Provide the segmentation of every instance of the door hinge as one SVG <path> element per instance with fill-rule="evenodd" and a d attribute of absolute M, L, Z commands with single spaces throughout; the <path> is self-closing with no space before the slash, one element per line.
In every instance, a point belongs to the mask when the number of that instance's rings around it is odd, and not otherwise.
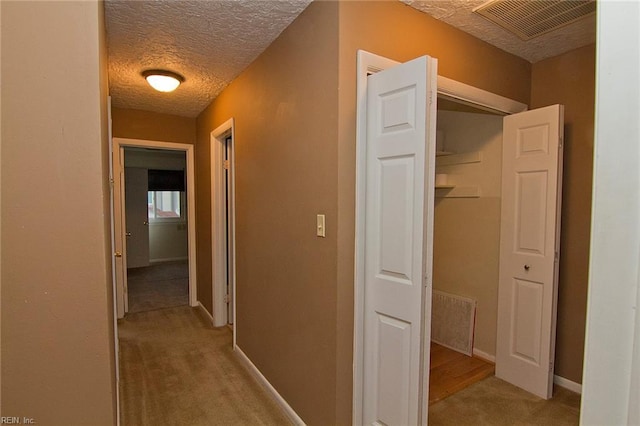
<path fill-rule="evenodd" d="M 224 160 L 223 163 L 223 167 L 225 170 L 229 170 L 229 160 Z"/>
<path fill-rule="evenodd" d="M 109 178 L 109 182 L 112 187 L 114 184 L 114 180 L 113 178 Z"/>
<path fill-rule="evenodd" d="M 554 369 L 554 365 L 553 361 L 550 361 L 549 364 L 549 372 L 552 373 Z"/>
<path fill-rule="evenodd" d="M 559 252 L 557 251 L 555 251 L 554 256 L 554 262 L 556 262 L 556 264 L 559 260 Z"/>
<path fill-rule="evenodd" d="M 228 294 L 227 293 L 224 297 L 224 303 L 231 303 L 231 296 Z"/>
<path fill-rule="evenodd" d="M 431 280 L 430 279 L 430 275 L 425 273 L 424 278 L 424 287 L 429 287 L 430 285 Z"/>
<path fill-rule="evenodd" d="M 561 137 L 559 139 L 559 144 L 558 148 L 561 149 L 563 148 L 563 143 L 564 139 L 565 138 Z"/>

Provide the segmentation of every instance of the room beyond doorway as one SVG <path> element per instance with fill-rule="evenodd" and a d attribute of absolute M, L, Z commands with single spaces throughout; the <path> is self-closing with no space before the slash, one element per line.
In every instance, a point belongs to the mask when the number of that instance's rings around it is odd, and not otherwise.
<path fill-rule="evenodd" d="M 135 313 L 180 306 L 188 305 L 189 291 L 188 287 L 189 273 L 188 260 L 155 263 L 150 266 L 127 269 L 128 281 L 129 313 Z"/>
<path fill-rule="evenodd" d="M 197 306 L 195 248 L 195 199 L 194 146 L 187 144 L 120 138 L 113 138 L 113 185 L 114 191 L 113 204 L 114 230 L 113 234 L 114 244 L 115 286 L 114 290 L 117 312 L 117 318 L 123 318 L 128 309 L 127 286 L 127 239 L 126 206 L 125 193 L 126 189 L 125 174 L 125 149 L 131 148 L 149 150 L 166 150 L 183 152 L 186 158 L 186 167 L 184 174 L 186 180 L 185 191 L 186 200 L 181 204 L 180 215 L 184 214 L 184 223 L 175 224 L 187 232 L 188 284 L 189 291 L 188 302 L 189 306 Z M 174 259 L 166 255 L 159 255 L 155 260 L 171 261 L 183 259 Z"/>

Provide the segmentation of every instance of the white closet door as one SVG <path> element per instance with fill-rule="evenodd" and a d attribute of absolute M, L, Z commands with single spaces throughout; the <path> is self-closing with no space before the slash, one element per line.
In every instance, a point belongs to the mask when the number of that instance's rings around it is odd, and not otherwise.
<path fill-rule="evenodd" d="M 496 376 L 545 399 L 552 396 L 555 344 L 557 290 L 560 229 L 562 162 L 563 110 L 562 105 L 555 105 L 504 117 L 501 234 L 499 287 L 498 302 L 498 334 L 496 360 Z"/>
<path fill-rule="evenodd" d="M 435 109 L 436 61 L 427 57 L 423 57 L 369 76 L 367 88 L 367 154 L 365 247 L 363 420 L 365 424 L 388 425 L 407 425 L 426 424 L 426 411 L 428 396 L 428 352 L 422 351 L 424 340 L 429 338 L 430 312 L 424 310 L 428 281 L 431 271 L 432 241 L 433 204 L 433 161 L 428 161 L 429 143 L 434 144 L 435 132 Z M 426 358 L 427 368 L 422 369 Z"/>

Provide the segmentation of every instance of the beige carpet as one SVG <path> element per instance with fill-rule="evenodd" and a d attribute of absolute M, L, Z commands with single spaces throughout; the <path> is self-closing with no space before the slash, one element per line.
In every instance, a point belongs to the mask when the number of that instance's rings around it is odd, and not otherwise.
<path fill-rule="evenodd" d="M 127 273 L 129 305 L 129 313 L 133 313 L 178 306 L 188 305 L 189 281 L 188 260 L 158 263 L 145 267 L 128 269 Z"/>
<path fill-rule="evenodd" d="M 121 393 L 122 422 L 124 426 L 152 425 L 290 425 L 289 420 L 238 360 L 232 349 L 232 337 L 229 327 L 213 328 L 197 309 L 186 306 L 131 314 L 119 322 Z"/>
<path fill-rule="evenodd" d="M 555 387 L 553 399 L 546 401 L 492 376 L 468 387 L 461 391 L 429 407 L 429 426 L 450 425 L 549 425 L 557 426 L 577 425 L 579 421 L 580 396 L 561 387 Z"/>

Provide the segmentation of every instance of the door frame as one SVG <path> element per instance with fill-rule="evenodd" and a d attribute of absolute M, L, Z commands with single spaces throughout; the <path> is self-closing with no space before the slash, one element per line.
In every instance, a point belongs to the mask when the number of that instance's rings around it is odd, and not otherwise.
<path fill-rule="evenodd" d="M 400 64 L 400 62 L 359 49 L 357 53 L 356 102 L 356 170 L 355 234 L 354 319 L 353 392 L 353 424 L 362 424 L 363 393 L 364 371 L 363 365 L 364 347 L 364 326 L 365 228 L 366 207 L 365 186 L 366 181 L 367 101 L 367 76 L 369 75 Z M 438 75 L 437 88 L 438 95 L 482 108 L 509 114 L 526 111 L 528 106 L 522 103 L 457 81 Z M 428 286 L 426 291 L 431 292 L 432 288 Z M 427 282 L 431 282 L 431 277 L 427 277 Z M 425 348 L 424 341 L 421 346 Z"/>
<path fill-rule="evenodd" d="M 212 268 L 213 325 L 217 327 L 228 325 L 228 309 L 231 308 L 233 328 L 233 347 L 236 347 L 236 335 L 235 331 L 236 319 L 236 296 L 235 230 L 235 138 L 234 119 L 230 118 L 210 133 L 211 188 L 211 214 Z M 231 145 L 229 149 L 229 185 L 225 187 L 224 170 L 225 139 L 231 135 Z M 229 305 L 225 302 L 227 269 L 229 267 L 228 276 L 231 281 L 229 296 L 230 300 Z M 225 239 L 219 237 L 228 231 L 229 239 L 228 252 L 225 244 Z M 226 211 L 226 205 L 224 197 L 225 191 L 228 191 L 229 212 Z"/>
<path fill-rule="evenodd" d="M 146 148 L 179 151 L 185 152 L 186 160 L 187 190 L 187 214 L 189 281 L 189 305 L 193 307 L 197 306 L 196 251 L 195 204 L 195 196 L 194 145 L 189 144 L 114 137 L 112 149 L 112 165 L 114 196 L 114 216 L 115 224 L 113 232 L 115 245 L 113 252 L 120 252 L 121 257 L 117 257 L 114 253 L 114 262 L 122 261 L 123 267 L 121 273 L 124 287 L 126 284 L 126 228 L 124 191 L 121 185 L 121 170 L 124 166 L 121 154 L 126 147 Z M 118 318 L 124 317 L 125 293 L 118 290 L 118 286 L 114 282 Z"/>

